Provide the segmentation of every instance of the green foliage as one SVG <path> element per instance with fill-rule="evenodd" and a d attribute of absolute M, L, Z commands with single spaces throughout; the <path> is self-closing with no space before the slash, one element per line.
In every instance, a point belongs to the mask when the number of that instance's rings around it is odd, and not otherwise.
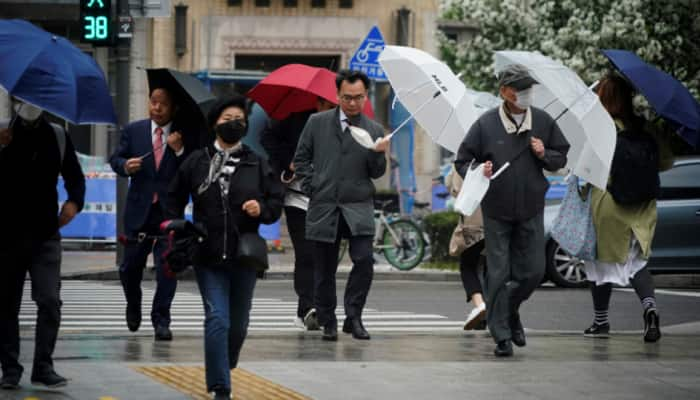
<path fill-rule="evenodd" d="M 586 82 L 593 83 L 611 66 L 598 50 L 606 48 L 616 48 L 629 50 L 680 80 L 689 88 L 696 98 L 700 95 L 700 1 L 693 0 L 448 0 L 442 0 L 442 18 L 479 23 L 480 31 L 472 40 L 456 43 L 439 34 L 440 48 L 446 62 L 457 72 L 463 72 L 463 78 L 468 87 L 479 90 L 495 92 L 495 79 L 492 67 L 492 57 L 495 50 L 522 50 L 538 51 L 562 62 L 577 72 Z"/>
<path fill-rule="evenodd" d="M 437 212 L 426 216 L 423 220 L 423 228 L 429 237 L 431 245 L 431 261 L 452 261 L 457 259 L 449 256 L 449 242 L 452 234 L 459 220 L 459 214 L 455 212 Z"/>

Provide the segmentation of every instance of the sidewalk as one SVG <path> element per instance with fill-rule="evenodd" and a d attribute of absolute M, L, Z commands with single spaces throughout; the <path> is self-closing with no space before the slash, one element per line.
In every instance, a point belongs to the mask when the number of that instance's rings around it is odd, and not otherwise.
<path fill-rule="evenodd" d="M 487 336 L 462 334 L 436 335 L 375 335 L 370 342 L 358 342 L 343 334 L 338 342 L 324 342 L 316 335 L 295 334 L 267 336 L 253 334 L 247 340 L 239 367 L 234 373 L 234 394 L 236 400 L 289 399 L 301 400 L 374 399 L 481 399 L 568 400 L 601 399 L 679 400 L 700 399 L 700 338 L 696 336 L 670 335 L 655 344 L 644 344 L 638 335 L 615 334 L 610 340 L 583 339 L 580 335 L 540 334 L 532 331 L 528 336 L 528 347 L 517 349 L 513 359 L 496 359 L 492 354 L 493 342 Z M 63 399 L 100 400 L 205 399 L 201 338 L 181 336 L 171 343 L 155 342 L 151 339 L 123 338 L 104 339 L 91 337 L 59 341 L 56 354 L 56 370 L 73 379 L 65 389 L 43 390 L 29 384 L 29 371 L 25 371 L 20 391 L 0 391 L 0 399 L 22 399 L 55 400 Z M 30 366 L 31 340 L 22 340 L 23 363 Z"/>

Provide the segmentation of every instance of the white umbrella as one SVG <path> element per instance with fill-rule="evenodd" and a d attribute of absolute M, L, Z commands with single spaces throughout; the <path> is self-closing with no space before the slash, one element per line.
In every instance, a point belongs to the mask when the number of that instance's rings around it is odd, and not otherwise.
<path fill-rule="evenodd" d="M 616 130 L 613 120 L 600 102 L 597 95 L 582 81 L 576 73 L 559 62 L 536 52 L 514 51 L 496 51 L 494 59 L 495 72 L 499 72 L 507 65 L 520 64 L 528 68 L 530 74 L 541 84 L 533 86 L 533 106 L 543 109 L 555 119 L 571 146 L 568 155 L 567 167 L 576 175 L 602 189 L 606 188 L 609 173 L 616 142 Z"/>
<path fill-rule="evenodd" d="M 414 48 L 398 46 L 385 46 L 378 60 L 399 100 L 436 143 L 449 150 L 456 153 L 470 126 L 476 120 L 477 115 L 472 96 L 467 96 L 465 86 L 458 77 L 454 75 L 448 66 L 427 53 Z"/>

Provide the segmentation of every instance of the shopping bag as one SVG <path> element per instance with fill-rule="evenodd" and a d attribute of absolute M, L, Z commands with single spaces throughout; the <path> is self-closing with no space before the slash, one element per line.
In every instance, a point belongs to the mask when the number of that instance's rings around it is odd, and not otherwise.
<path fill-rule="evenodd" d="M 596 235 L 591 212 L 590 189 L 586 194 L 585 199 L 581 196 L 578 177 L 571 175 L 567 181 L 567 191 L 560 206 L 559 213 L 555 219 L 550 233 L 552 238 L 560 245 L 560 247 L 573 256 L 583 260 L 594 260 L 596 256 Z"/>
<path fill-rule="evenodd" d="M 462 185 L 454 205 L 455 210 L 466 216 L 470 216 L 476 211 L 487 192 L 490 185 L 490 181 L 495 179 L 511 164 L 507 161 L 490 179 L 484 176 L 484 164 L 479 164 L 476 168 L 472 169 L 473 160 L 467 169 Z"/>

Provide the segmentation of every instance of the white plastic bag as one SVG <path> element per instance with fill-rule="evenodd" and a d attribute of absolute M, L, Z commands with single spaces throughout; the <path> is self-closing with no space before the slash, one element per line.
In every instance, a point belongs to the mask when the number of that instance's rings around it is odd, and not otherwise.
<path fill-rule="evenodd" d="M 369 133 L 365 130 L 359 127 L 355 126 L 349 126 L 350 132 L 355 141 L 357 141 L 359 144 L 368 149 L 374 149 L 376 144 Z"/>
<path fill-rule="evenodd" d="M 480 164 L 474 169 L 471 168 L 473 161 L 468 168 L 460 191 L 455 201 L 454 205 L 454 209 L 466 216 L 471 216 L 476 210 L 487 192 L 490 185 L 490 181 L 498 177 L 510 164 L 506 162 L 490 179 L 484 176 L 484 163 Z"/>

